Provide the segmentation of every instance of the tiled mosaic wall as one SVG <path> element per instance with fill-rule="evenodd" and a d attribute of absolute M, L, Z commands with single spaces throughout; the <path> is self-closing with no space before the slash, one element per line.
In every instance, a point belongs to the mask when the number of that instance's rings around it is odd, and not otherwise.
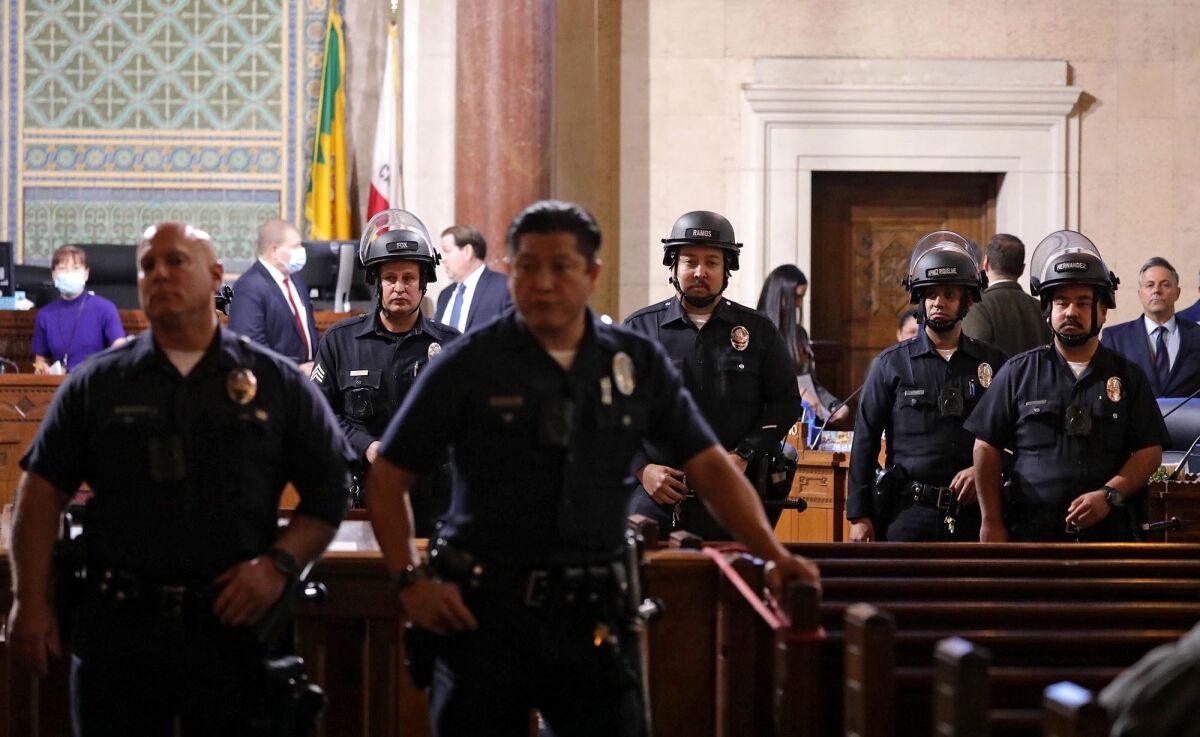
<path fill-rule="evenodd" d="M 0 185 L 0 239 L 15 240 L 26 263 L 45 263 L 56 246 L 69 242 L 134 243 L 146 225 L 165 219 L 188 220 L 212 232 L 223 258 L 234 263 L 253 258 L 256 225 L 278 214 L 298 222 L 317 97 L 327 0 L 5 0 L 3 62 L 3 181 Z"/>

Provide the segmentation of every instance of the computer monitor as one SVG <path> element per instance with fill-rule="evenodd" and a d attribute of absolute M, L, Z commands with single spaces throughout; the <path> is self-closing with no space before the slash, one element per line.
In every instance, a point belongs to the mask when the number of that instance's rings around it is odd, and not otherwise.
<path fill-rule="evenodd" d="M 306 266 L 298 274 L 308 287 L 316 310 L 346 311 L 350 306 L 361 307 L 359 303 L 371 300 L 372 294 L 365 280 L 365 271 L 359 263 L 357 255 L 358 241 L 303 241 L 307 254 Z"/>
<path fill-rule="evenodd" d="M 14 295 L 16 280 L 14 272 L 15 252 L 14 243 L 10 241 L 0 241 L 0 296 L 10 297 Z"/>

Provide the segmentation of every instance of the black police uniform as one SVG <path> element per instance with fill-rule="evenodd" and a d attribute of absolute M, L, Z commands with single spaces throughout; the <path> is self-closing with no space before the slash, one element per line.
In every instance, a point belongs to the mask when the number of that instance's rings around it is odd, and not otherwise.
<path fill-rule="evenodd" d="M 916 336 L 883 351 L 866 379 L 855 423 L 846 513 L 848 519 L 872 518 L 879 541 L 979 540 L 980 515 L 977 503 L 958 509 L 947 486 L 958 472 L 972 466 L 974 437 L 963 428 L 963 422 L 989 390 L 987 385 L 1006 358 L 997 348 L 963 335 L 949 362 L 942 358 L 923 329 Z M 887 436 L 886 467 L 896 467 L 884 485 L 886 489 L 878 500 L 874 493 L 874 479 L 882 434 Z M 945 519 L 953 512 L 957 512 L 951 533 Z"/>
<path fill-rule="evenodd" d="M 431 695 L 433 717 L 439 735 L 526 734 L 529 708 L 537 707 L 557 735 L 633 735 L 642 733 L 635 648 L 626 631 L 627 611 L 617 602 L 623 568 L 613 565 L 623 547 L 631 459 L 645 437 L 670 450 L 673 458 L 689 459 L 717 442 L 666 357 L 656 345 L 624 329 L 603 324 L 588 311 L 585 334 L 570 370 L 564 371 L 528 331 L 520 315 L 512 312 L 456 341 L 424 372 L 385 434 L 380 454 L 401 468 L 418 473 L 429 471 L 449 445 L 454 474 L 451 508 L 440 531 L 433 567 L 442 577 L 458 581 L 480 629 L 438 639 Z"/>
<path fill-rule="evenodd" d="M 148 333 L 93 358 L 70 375 L 59 391 L 21 467 L 45 478 L 58 489 L 72 492 L 86 482 L 94 493 L 86 507 L 84 530 L 88 583 L 75 619 L 72 664 L 72 708 L 77 734 L 170 734 L 173 715 L 180 714 L 187 734 L 238 734 L 261 699 L 261 650 L 249 629 L 220 626 L 211 610 L 217 591 L 212 579 L 235 564 L 267 552 L 278 535 L 278 503 L 284 487 L 291 480 L 302 497 L 296 512 L 336 527 L 345 513 L 349 450 L 332 414 L 306 377 L 286 359 L 220 327 L 213 341 L 188 376 L 182 378 Z M 257 380 L 250 391 L 249 373 Z"/>
<path fill-rule="evenodd" d="M 1070 503 L 1081 494 L 1099 489 L 1115 475 L 1132 453 L 1143 448 L 1166 444 L 1168 435 L 1152 389 L 1142 370 L 1119 354 L 1099 345 L 1086 371 L 1077 379 L 1053 343 L 1017 355 L 997 374 L 988 393 L 966 424 L 966 430 L 995 447 L 1012 449 L 1015 454 L 1010 498 L 1006 500 L 1006 526 L 1012 541 L 1064 542 L 1080 538 L 1092 541 L 1131 541 L 1138 538 L 1137 498 L 1129 499 L 1119 511 L 1115 510 L 1099 525 L 1080 534 L 1066 532 L 1064 520 Z"/>
<path fill-rule="evenodd" d="M 315 359 L 311 377 L 328 400 L 358 460 L 357 468 L 360 472 L 366 469 L 365 453 L 369 445 L 380 438 L 418 376 L 447 343 L 461 335 L 456 329 L 429 319 L 421 313 L 411 331 L 401 334 L 386 330 L 376 310 L 337 323 L 326 332 Z M 445 510 L 448 502 L 448 478 L 439 470 L 421 479 L 421 487 L 412 499 L 418 537 L 428 537 L 433 533 L 435 522 Z"/>
<path fill-rule="evenodd" d="M 747 467 L 747 475 L 756 479 L 758 465 L 779 454 L 782 441 L 799 414 L 800 402 L 794 367 L 779 329 L 763 314 L 722 297 L 701 330 L 688 317 L 679 300 L 673 298 L 635 312 L 625 320 L 625 326 L 660 343 L 683 376 L 684 382 L 718 437 L 721 446 L 729 452 L 740 446 L 753 450 L 755 460 Z M 685 503 L 686 513 L 679 526 L 708 539 L 731 539 L 731 535 L 712 519 L 703 504 L 694 498 Z M 641 485 L 635 483 L 629 510 L 652 518 L 668 529 L 672 526 L 672 505 L 658 505 Z M 678 460 L 648 444 L 635 460 L 636 468 L 651 462 L 678 468 Z"/>

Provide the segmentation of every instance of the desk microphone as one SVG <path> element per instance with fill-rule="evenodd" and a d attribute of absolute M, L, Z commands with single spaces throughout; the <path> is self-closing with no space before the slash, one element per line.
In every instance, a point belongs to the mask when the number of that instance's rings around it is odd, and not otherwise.
<path fill-rule="evenodd" d="M 865 386 L 865 381 L 849 395 L 844 400 L 840 400 L 831 405 L 826 416 L 823 420 L 817 432 L 817 438 L 820 439 L 820 434 L 824 431 L 827 424 L 834 414 L 843 407 L 847 405 Z"/>
<path fill-rule="evenodd" d="M 0 357 L 0 374 L 9 373 L 9 369 L 11 366 L 11 373 L 20 373 L 20 368 L 16 362 L 4 357 Z"/>
<path fill-rule="evenodd" d="M 1167 477 L 1167 481 L 1177 480 L 1177 477 L 1185 467 L 1189 465 L 1188 460 L 1192 453 L 1200 442 L 1200 434 L 1192 442 L 1176 467 Z"/>

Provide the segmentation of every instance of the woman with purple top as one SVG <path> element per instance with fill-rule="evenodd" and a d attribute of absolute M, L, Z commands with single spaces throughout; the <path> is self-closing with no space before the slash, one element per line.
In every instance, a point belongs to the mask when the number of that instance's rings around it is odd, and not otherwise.
<path fill-rule="evenodd" d="M 86 358 L 111 346 L 119 345 L 125 341 L 125 334 L 115 305 L 107 299 L 84 290 L 89 273 L 85 252 L 79 247 L 67 245 L 57 249 L 52 256 L 51 268 L 55 286 L 61 294 L 61 298 L 40 309 L 36 318 L 32 342 L 34 357 L 34 370 L 36 374 L 65 373 L 79 366 Z"/>

